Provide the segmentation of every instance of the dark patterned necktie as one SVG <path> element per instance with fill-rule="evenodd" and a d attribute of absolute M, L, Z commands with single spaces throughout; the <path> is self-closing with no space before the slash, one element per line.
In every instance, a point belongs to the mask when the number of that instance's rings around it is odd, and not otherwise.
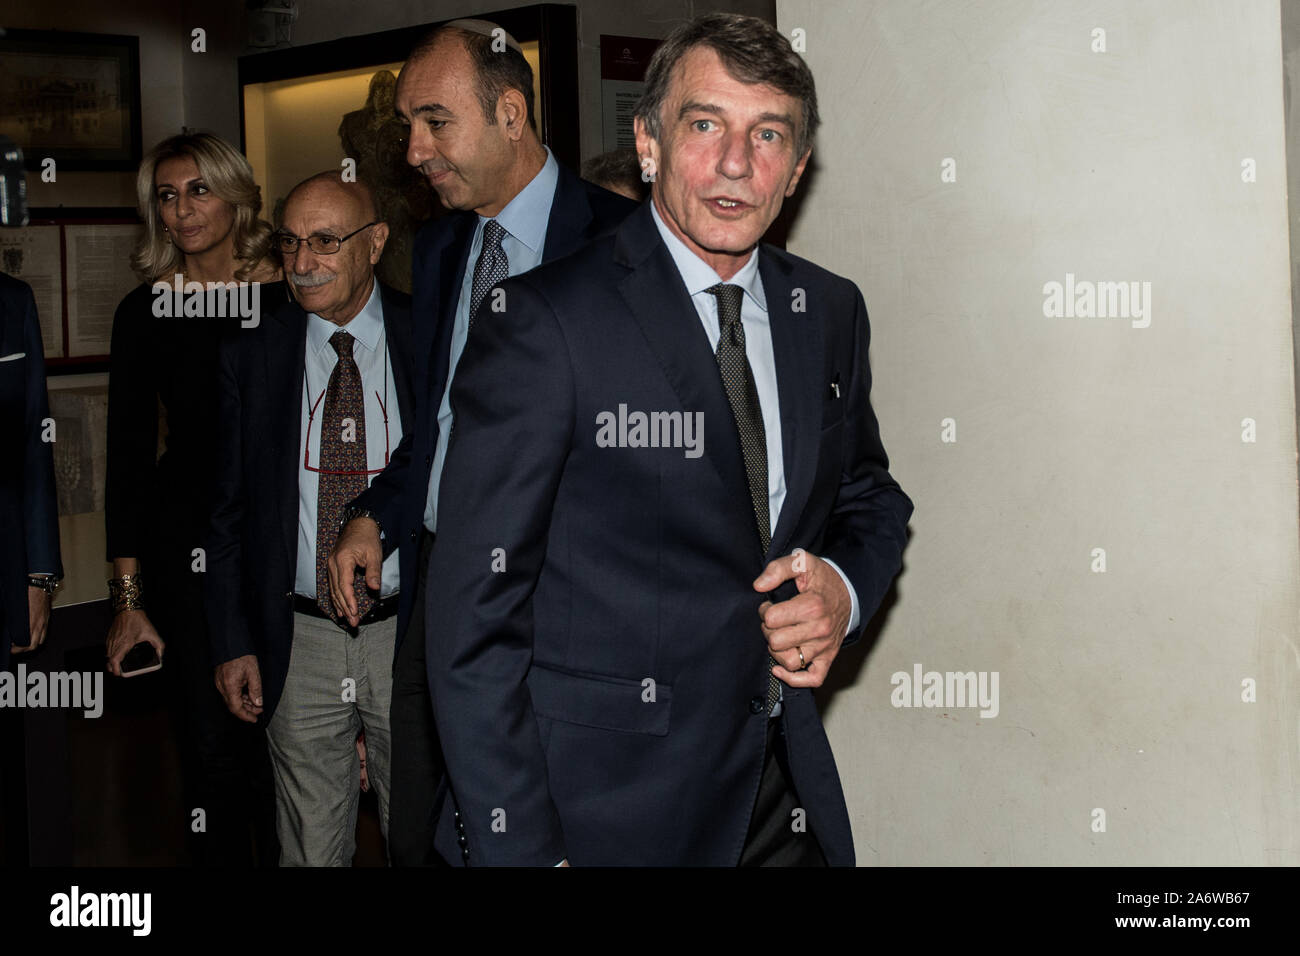
<path fill-rule="evenodd" d="M 321 423 L 317 515 L 316 564 L 317 605 L 338 624 L 339 620 L 330 596 L 326 559 L 337 538 L 339 521 L 347 504 L 367 488 L 367 449 L 365 428 L 364 397 L 359 369 L 353 357 L 354 338 L 348 333 L 339 329 L 329 339 L 339 358 L 328 380 Z M 357 570 L 353 585 L 358 604 L 358 615 L 363 618 L 375 602 L 366 586 L 364 573 Z"/>
<path fill-rule="evenodd" d="M 767 553 L 771 542 L 767 458 L 764 423 L 756 387 L 745 349 L 745 338 L 741 315 L 743 291 L 739 285 L 717 284 L 705 290 L 717 298 L 720 329 L 716 358 L 740 439 L 753 509 L 763 553 Z M 769 670 L 778 663 L 769 655 L 768 664 L 767 712 L 771 713 L 780 695 L 780 682 Z"/>
<path fill-rule="evenodd" d="M 471 290 L 471 305 L 469 315 L 469 329 L 473 325 L 482 302 L 487 293 L 492 287 L 508 278 L 508 262 L 502 243 L 508 232 L 494 219 L 485 221 L 481 252 L 475 266 Z"/>

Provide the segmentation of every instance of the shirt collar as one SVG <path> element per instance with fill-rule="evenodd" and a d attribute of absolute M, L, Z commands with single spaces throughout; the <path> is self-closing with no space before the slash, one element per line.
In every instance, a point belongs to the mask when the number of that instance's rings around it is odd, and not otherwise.
<path fill-rule="evenodd" d="M 383 319 L 377 279 L 372 278 L 372 291 L 363 308 L 349 322 L 342 326 L 321 317 L 314 313 L 309 313 L 308 328 L 308 344 L 313 351 L 319 352 L 327 346 L 332 335 L 341 329 L 347 332 L 369 350 L 374 351 L 378 348 L 380 337 L 383 331 Z"/>
<path fill-rule="evenodd" d="M 692 297 L 723 281 L 712 268 L 696 254 L 675 234 L 666 226 L 652 199 L 650 204 L 655 224 L 689 292 Z M 757 246 L 744 265 L 727 283 L 739 286 L 760 310 L 767 312 L 765 295 L 758 269 L 759 250 Z"/>
<path fill-rule="evenodd" d="M 558 177 L 558 164 L 548 147 L 544 147 L 548 156 L 541 169 L 534 177 L 494 218 L 515 240 L 521 242 L 536 254 L 541 254 L 545 242 L 546 232 Z M 479 216 L 480 229 L 487 218 Z"/>

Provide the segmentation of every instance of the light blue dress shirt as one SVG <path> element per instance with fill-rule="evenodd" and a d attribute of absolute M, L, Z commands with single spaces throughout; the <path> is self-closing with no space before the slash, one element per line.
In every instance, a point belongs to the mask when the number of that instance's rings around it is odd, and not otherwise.
<path fill-rule="evenodd" d="M 765 293 L 758 268 L 758 252 L 757 248 L 737 273 L 726 283 L 740 286 L 743 291 L 741 320 L 745 336 L 746 356 L 752 370 L 763 419 L 767 453 L 770 532 L 774 533 L 786 495 L 779 400 L 773 347 Z M 687 247 L 664 223 L 652 200 L 651 207 L 654 221 L 691 297 L 715 354 L 720 336 L 720 324 L 716 297 L 705 290 L 723 281 L 712 268 Z M 859 601 L 854 588 L 837 564 L 822 557 L 840 575 L 851 598 L 852 608 L 848 631 L 857 627 L 860 619 Z"/>
<path fill-rule="evenodd" d="M 515 276 L 541 265 L 547 228 L 559 173 L 557 163 L 547 146 L 547 158 L 539 173 L 494 217 L 506 232 L 501 245 L 507 257 L 508 276 Z M 455 371 L 467 339 L 474 270 L 482 250 L 484 226 L 488 220 L 480 215 L 476 225 L 457 304 L 450 348 L 448 378 L 438 413 L 439 430 L 430 476 L 423 523 L 430 532 L 436 531 L 438 493 L 453 420 L 450 393 Z"/>
<path fill-rule="evenodd" d="M 320 433 L 323 416 L 324 393 L 339 357 L 329 341 L 340 328 L 354 337 L 353 356 L 360 372 L 365 400 L 365 433 L 369 484 L 385 465 L 386 444 L 390 455 L 403 437 L 396 385 L 388 352 L 378 282 L 373 282 L 371 294 L 360 312 L 342 327 L 311 312 L 308 317 L 305 359 L 305 378 L 301 398 L 301 437 L 298 460 L 299 476 L 299 524 L 295 587 L 296 594 L 316 599 L 316 552 L 319 473 L 304 466 L 304 453 L 313 468 L 320 468 Z M 396 549 L 382 564 L 381 599 L 397 593 L 400 576 Z"/>

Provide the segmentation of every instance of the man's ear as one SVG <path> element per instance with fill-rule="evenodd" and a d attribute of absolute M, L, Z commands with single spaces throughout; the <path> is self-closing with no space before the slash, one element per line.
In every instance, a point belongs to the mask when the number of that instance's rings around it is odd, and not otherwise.
<path fill-rule="evenodd" d="M 646 159 L 652 160 L 651 170 L 657 174 L 659 166 L 659 142 L 650 134 L 642 117 L 636 116 L 634 120 L 634 130 L 637 156 L 644 173 L 646 169 Z"/>
<path fill-rule="evenodd" d="M 370 263 L 373 265 L 377 263 L 382 255 L 388 237 L 390 233 L 389 227 L 386 222 L 381 222 L 373 228 L 372 234 L 370 256 Z"/>
<path fill-rule="evenodd" d="M 785 193 L 785 199 L 792 196 L 803 174 L 810 157 L 813 148 L 810 145 L 799 160 L 795 167 L 792 177 Z"/>
<path fill-rule="evenodd" d="M 526 99 L 520 91 L 513 88 L 507 88 L 502 94 L 498 101 L 497 108 L 497 116 L 498 122 L 504 125 L 508 136 L 512 139 L 517 140 L 522 136 L 524 129 L 528 127 L 527 106 Z"/>

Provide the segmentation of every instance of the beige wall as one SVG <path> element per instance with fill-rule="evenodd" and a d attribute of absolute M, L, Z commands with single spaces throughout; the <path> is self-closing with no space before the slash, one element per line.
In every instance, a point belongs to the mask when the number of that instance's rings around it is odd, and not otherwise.
<path fill-rule="evenodd" d="M 781 30 L 805 29 L 825 122 L 809 192 L 792 235 L 791 250 L 854 279 L 864 292 L 873 325 L 874 400 L 896 478 L 917 504 L 898 599 L 871 654 L 843 658 L 827 719 L 849 801 L 861 864 L 1300 864 L 1297 597 L 1297 473 L 1279 3 L 1199 0 L 955 3 L 777 0 Z M 927 671 L 999 671 L 999 714 L 984 718 L 968 707 L 895 708 L 890 676 L 919 664 Z M 1150 282 L 1150 325 L 1137 318 L 1046 318 L 1044 285 L 1076 279 Z M 957 181 L 941 182 L 941 163 L 955 159 Z M 1242 182 L 1242 160 L 1255 160 L 1257 182 Z M 1258 702 L 1242 702 L 1244 679 L 1256 681 Z M 1091 52 L 1096 27 L 1105 29 L 1107 52 Z M 1244 418 L 1256 421 L 1257 441 L 1242 441 Z M 943 442 L 942 421 L 952 418 L 957 441 Z M 1093 830 L 1094 808 L 1105 810 L 1105 832 Z M 1106 571 L 1095 571 L 1095 548 L 1105 549 Z"/>

